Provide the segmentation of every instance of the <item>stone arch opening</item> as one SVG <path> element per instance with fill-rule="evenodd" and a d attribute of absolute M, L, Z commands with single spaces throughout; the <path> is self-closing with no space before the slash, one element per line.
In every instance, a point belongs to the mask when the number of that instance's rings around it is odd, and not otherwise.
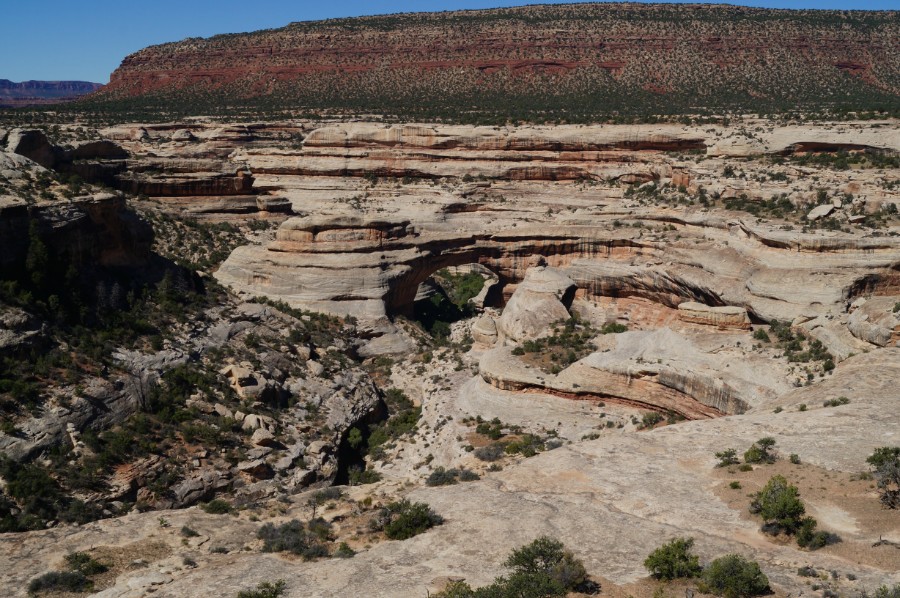
<path fill-rule="evenodd" d="M 450 265 L 435 269 L 429 267 L 426 272 L 431 271 L 418 286 L 411 305 L 400 305 L 403 314 L 417 321 L 434 336 L 448 336 L 450 332 L 450 325 L 455 322 L 478 315 L 487 306 L 501 307 L 503 303 L 502 289 L 504 285 L 499 274 L 493 269 L 477 262 L 470 262 L 464 264 Z M 420 273 L 414 280 L 422 277 Z"/>

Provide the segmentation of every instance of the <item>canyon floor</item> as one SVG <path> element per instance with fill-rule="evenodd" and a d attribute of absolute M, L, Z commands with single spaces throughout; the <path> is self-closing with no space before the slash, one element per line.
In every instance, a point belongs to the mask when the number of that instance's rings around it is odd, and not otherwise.
<path fill-rule="evenodd" d="M 879 446 L 900 446 L 900 129 L 897 122 L 789 123 L 750 119 L 740 124 L 525 127 L 464 127 L 354 123 L 223 124 L 203 121 L 96 128 L 90 140 L 53 139 L 23 128 L 4 133 L 2 217 L 53 222 L 48 243 L 72 243 L 62 229 L 102 239 L 92 259 L 139 259 L 132 216 L 154 228 L 150 253 L 187 269 L 220 293 L 155 338 L 115 349 L 103 368 L 85 368 L 77 381 L 48 381 L 43 408 L 4 413 L 16 433 L 0 432 L 0 450 L 21 461 L 48 462 L 61 444 L 72 468 L 92 455 L 78 436 L 123 427 L 146 410 L 139 391 L 155 384 L 172 392 L 171 369 L 189 366 L 213 379 L 208 390 L 194 379 L 178 401 L 217 435 L 221 448 L 183 425 L 174 427 L 165 452 L 122 460 L 103 490 L 74 493 L 107 509 L 104 518 L 75 525 L 54 521 L 44 529 L 0 534 L 0 585 L 7 595 L 26 596 L 29 580 L 64 567 L 67 553 L 86 552 L 110 568 L 93 579 L 97 597 L 231 596 L 262 583 L 285 579 L 285 596 L 427 596 L 457 578 L 479 587 L 506 573 L 503 562 L 510 551 L 544 534 L 557 538 L 581 560 L 604 597 L 674 596 L 695 587 L 691 581 L 660 585 L 642 565 L 649 552 L 674 537 L 692 537 L 702 562 L 733 552 L 759 562 L 777 596 L 853 596 L 900 583 L 900 510 L 882 509 L 867 458 Z M 749 508 L 752 496 L 775 474 L 798 486 L 807 513 L 840 539 L 816 550 L 801 549 L 791 538 L 767 534 Z M 318 517 L 331 523 L 329 547 L 345 542 L 356 555 L 310 560 L 261 551 L 260 526 Z M 381 507 L 401 498 L 427 503 L 445 522 L 408 540 L 388 540 L 374 523 Z M 735 448 L 738 457 L 764 436 L 775 439 L 775 463 L 718 467 L 715 453 Z M 0 337 L 10 351 L 47 328 L 17 326 L 9 315 Z M 375 447 L 373 435 L 404 413 L 419 414 L 414 424 Z M 439 468 L 471 471 L 476 479 L 437 486 L 425 483 Z M 75 173 L 99 186 L 87 196 L 67 197 L 64 177 Z M 27 191 L 42 171 L 60 173 L 37 201 Z M 201 507 L 217 497 L 232 505 L 223 515 Z M 463 282 L 478 290 L 457 299 Z M 77 228 L 92 218 L 100 231 Z"/>

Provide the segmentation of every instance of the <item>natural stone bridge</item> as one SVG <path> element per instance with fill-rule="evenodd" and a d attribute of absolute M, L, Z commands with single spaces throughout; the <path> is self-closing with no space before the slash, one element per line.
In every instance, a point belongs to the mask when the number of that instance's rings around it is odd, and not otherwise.
<path fill-rule="evenodd" d="M 356 217 L 312 216 L 287 220 L 277 232 L 276 239 L 266 247 L 250 246 L 238 248 L 216 274 L 220 281 L 244 292 L 272 297 L 303 308 L 373 320 L 410 311 L 420 284 L 435 272 L 445 267 L 476 263 L 486 266 L 498 275 L 501 285 L 515 284 L 523 279 L 527 269 L 540 264 L 563 267 L 582 259 L 597 261 L 612 259 L 618 261 L 652 253 L 655 249 L 654 244 L 641 241 L 638 233 L 599 226 L 522 226 L 495 233 L 439 233 L 418 234 L 408 221 L 399 219 L 364 219 Z M 603 281 L 592 275 L 591 284 L 585 285 L 609 295 L 646 295 L 674 307 L 683 301 L 692 300 L 714 305 L 724 303 L 715 294 L 673 277 L 659 280 L 657 285 L 629 283 L 629 277 L 621 277 L 621 284 Z"/>
<path fill-rule="evenodd" d="M 338 315 L 351 315 L 367 322 L 383 321 L 392 315 L 410 312 L 419 285 L 440 268 L 478 262 L 498 274 L 501 286 L 520 283 L 528 268 L 542 264 L 564 269 L 584 294 L 612 297 L 643 297 L 672 308 L 690 300 L 708 306 L 736 305 L 745 308 L 754 320 L 794 320 L 844 303 L 863 287 L 883 294 L 895 288 L 900 252 L 900 241 L 886 237 L 863 239 L 836 236 L 826 237 L 779 231 L 713 217 L 677 218 L 649 212 L 640 216 L 645 222 L 674 224 L 685 238 L 676 243 L 647 235 L 642 229 L 614 226 L 612 218 L 596 217 L 566 226 L 550 222 L 524 223 L 498 231 L 440 229 L 419 233 L 406 219 L 350 216 L 314 216 L 293 218 L 283 222 L 271 244 L 238 247 L 215 274 L 221 282 L 242 293 L 281 300 L 293 306 Z"/>

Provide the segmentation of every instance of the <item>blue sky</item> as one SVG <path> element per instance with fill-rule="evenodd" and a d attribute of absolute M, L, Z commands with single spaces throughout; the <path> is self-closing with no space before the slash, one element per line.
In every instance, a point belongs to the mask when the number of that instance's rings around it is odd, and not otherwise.
<path fill-rule="evenodd" d="M 525 4 L 560 3 L 549 0 L 540 2 L 524 0 L 412 0 L 391 1 L 371 0 L 72 0 L 5 0 L 2 15 L 3 32 L 0 36 L 0 79 L 21 80 L 87 80 L 106 83 L 110 74 L 125 56 L 148 45 L 194 37 L 206 37 L 220 33 L 240 32 L 279 27 L 293 21 L 400 12 L 484 8 Z M 765 7 L 887 10 L 900 8 L 900 0 L 746 0 L 731 3 Z"/>

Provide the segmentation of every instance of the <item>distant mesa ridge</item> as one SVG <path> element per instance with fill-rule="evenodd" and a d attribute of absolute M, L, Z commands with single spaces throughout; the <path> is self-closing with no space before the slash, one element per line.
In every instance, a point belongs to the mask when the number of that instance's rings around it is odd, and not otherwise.
<path fill-rule="evenodd" d="M 529 111 L 678 110 L 715 106 L 772 109 L 849 104 L 859 109 L 900 108 L 900 11 L 774 10 L 718 5 L 573 4 L 435 13 L 418 13 L 294 23 L 279 29 L 192 39 L 149 47 L 125 58 L 106 86 L 90 98 L 98 101 L 191 102 L 208 100 L 210 105 L 239 101 L 273 107 L 432 111 L 444 109 Z"/>
<path fill-rule="evenodd" d="M 71 99 L 93 92 L 101 88 L 103 84 L 83 81 L 43 81 L 33 80 L 21 82 L 15 82 L 5 79 L 0 79 L 0 105 L 24 105 L 46 103 Z"/>

